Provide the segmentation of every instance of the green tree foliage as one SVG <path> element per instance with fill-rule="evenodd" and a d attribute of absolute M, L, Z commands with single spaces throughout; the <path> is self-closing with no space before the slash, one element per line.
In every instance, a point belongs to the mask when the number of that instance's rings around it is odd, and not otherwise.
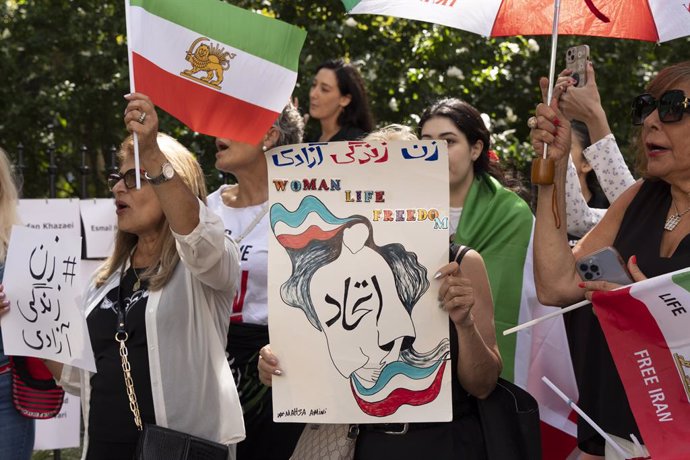
<path fill-rule="evenodd" d="M 0 62 L 4 85 L 0 87 L 3 115 L 0 119 L 0 144 L 16 158 L 20 142 L 24 147 L 24 196 L 39 197 L 48 195 L 49 147 L 56 146 L 58 196 L 80 196 L 81 146 L 85 146 L 87 163 L 90 168 L 88 196 L 106 196 L 104 171 L 110 164 L 110 148 L 119 144 L 126 134 L 122 123 L 123 95 L 129 91 L 123 2 L 119 0 L 6 0 L 0 4 Z M 441 26 L 386 17 L 346 14 L 340 0 L 297 2 L 290 0 L 235 0 L 230 3 L 300 26 L 309 32 L 301 57 L 299 78 L 295 94 L 306 108 L 314 67 L 327 58 L 344 57 L 359 64 L 368 86 L 373 111 L 379 125 L 395 122 L 414 126 L 425 106 L 437 98 L 449 96 L 462 97 L 490 116 L 496 151 L 508 166 L 524 172 L 532 153 L 527 142 L 526 122 L 539 99 L 538 78 L 548 73 L 551 37 L 515 37 L 492 39 Z M 625 40 L 563 36 L 559 38 L 558 67 L 562 67 L 564 50 L 573 44 L 589 43 L 600 89 L 613 130 L 629 159 L 633 157 L 628 103 L 661 67 L 687 58 L 687 37 L 659 45 Z M 212 189 L 222 180 L 213 167 L 214 149 L 211 138 L 193 133 L 172 118 L 162 114 L 161 129 L 175 135 L 199 155 Z M 315 122 L 310 122 L 309 131 L 316 128 Z"/>

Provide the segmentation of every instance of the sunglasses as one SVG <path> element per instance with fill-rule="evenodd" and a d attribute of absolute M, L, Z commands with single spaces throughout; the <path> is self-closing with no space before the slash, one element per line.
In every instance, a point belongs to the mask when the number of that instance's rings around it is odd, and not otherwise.
<path fill-rule="evenodd" d="M 136 187 L 136 170 L 133 168 L 123 173 L 112 173 L 108 175 L 107 180 L 109 189 L 112 191 L 113 189 L 119 181 L 124 179 L 124 184 L 127 189 L 131 189 Z M 141 179 L 144 180 L 144 171 L 140 170 Z"/>
<path fill-rule="evenodd" d="M 632 104 L 632 125 L 642 125 L 645 119 L 658 108 L 659 119 L 664 123 L 670 123 L 680 121 L 686 111 L 690 111 L 690 99 L 686 97 L 682 90 L 670 90 L 663 93 L 657 101 L 651 94 L 646 93 L 635 97 Z"/>

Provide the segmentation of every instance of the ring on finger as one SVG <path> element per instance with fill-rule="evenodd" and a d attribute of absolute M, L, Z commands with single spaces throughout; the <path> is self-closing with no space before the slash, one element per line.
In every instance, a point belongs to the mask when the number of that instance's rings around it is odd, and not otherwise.
<path fill-rule="evenodd" d="M 144 124 L 144 122 L 147 116 L 147 114 L 146 112 L 142 112 L 137 121 L 141 124 Z"/>
<path fill-rule="evenodd" d="M 531 129 L 536 129 L 538 125 L 537 120 L 537 119 L 534 115 L 527 120 L 527 126 Z"/>

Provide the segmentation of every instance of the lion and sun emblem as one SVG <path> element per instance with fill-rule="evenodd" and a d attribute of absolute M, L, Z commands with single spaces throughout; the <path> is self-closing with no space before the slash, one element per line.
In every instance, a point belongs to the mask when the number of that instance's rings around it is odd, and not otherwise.
<path fill-rule="evenodd" d="M 236 57 L 236 53 L 229 53 L 223 48 L 212 43 L 207 44 L 201 42 L 210 41 L 207 37 L 199 37 L 190 46 L 186 53 L 185 59 L 191 64 L 192 68 L 187 69 L 179 74 L 183 76 L 215 88 L 220 89 L 220 85 L 224 79 L 224 72 L 229 69 L 230 61 Z M 198 77 L 194 75 L 200 72 L 205 72 L 207 76 Z"/>

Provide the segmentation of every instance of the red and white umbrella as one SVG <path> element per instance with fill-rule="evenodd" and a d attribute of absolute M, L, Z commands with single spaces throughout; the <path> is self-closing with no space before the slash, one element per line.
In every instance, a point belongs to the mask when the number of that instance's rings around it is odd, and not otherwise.
<path fill-rule="evenodd" d="M 552 33 L 554 0 L 342 0 L 350 14 L 376 14 L 424 21 L 444 25 L 490 37 L 498 37 L 520 35 L 548 35 Z M 656 42 L 663 42 L 690 35 L 690 0 L 561 0 L 558 28 L 560 34 L 594 36 L 633 39 Z"/>
<path fill-rule="evenodd" d="M 549 81 L 554 82 L 558 34 L 579 35 L 641 40 L 655 42 L 663 42 L 690 35 L 690 0 L 342 0 L 350 14 L 375 14 L 429 22 L 463 30 L 489 37 L 500 37 L 520 35 L 552 35 Z M 527 384 L 528 388 L 539 401 L 541 419 L 555 429 L 567 433 L 574 434 L 574 425 L 567 418 L 568 414 L 557 409 L 559 401 L 553 402 L 550 396 Z M 559 374 L 559 378 L 571 389 L 570 394 L 575 395 L 577 391 L 571 369 L 564 369 L 565 361 L 559 366 L 546 355 L 540 353 L 538 359 L 546 358 L 538 363 L 533 362 L 528 365 L 530 369 L 543 367 Z M 553 340 L 554 336 L 532 338 L 533 342 Z M 551 99 L 552 91 L 550 87 L 547 101 Z M 572 441 L 562 440 L 567 445 Z"/>

